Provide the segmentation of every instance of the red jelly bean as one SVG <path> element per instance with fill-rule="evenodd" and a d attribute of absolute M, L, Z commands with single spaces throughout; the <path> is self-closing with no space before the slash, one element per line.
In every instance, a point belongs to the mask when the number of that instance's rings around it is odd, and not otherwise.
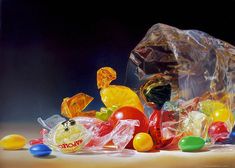
<path fill-rule="evenodd" d="M 38 139 L 33 139 L 29 141 L 29 143 L 31 146 L 34 145 L 39 144 L 43 144 L 43 138 L 36 138 Z"/>
<path fill-rule="evenodd" d="M 212 141 L 213 142 L 220 142 L 228 138 L 229 134 L 229 131 L 225 123 L 220 121 L 216 122 L 213 122 L 210 126 L 208 130 L 208 134 Z"/>

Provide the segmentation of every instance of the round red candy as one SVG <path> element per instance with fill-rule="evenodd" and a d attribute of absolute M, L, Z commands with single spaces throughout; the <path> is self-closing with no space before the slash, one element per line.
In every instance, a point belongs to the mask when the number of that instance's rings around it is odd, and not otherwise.
<path fill-rule="evenodd" d="M 133 137 L 137 134 L 138 133 L 143 132 L 148 133 L 149 126 L 149 122 L 148 119 L 144 113 L 133 107 L 128 106 L 124 106 L 124 107 L 119 108 L 110 116 L 109 121 L 113 123 L 115 125 L 117 124 L 119 120 L 131 119 L 135 120 L 139 120 L 140 124 L 140 125 L 138 128 L 136 125 L 135 130 Z M 133 149 L 133 138 L 132 139 L 128 144 L 126 147 L 126 148 L 130 148 Z"/>
<path fill-rule="evenodd" d="M 213 142 L 220 142 L 228 138 L 229 134 L 229 131 L 225 123 L 220 121 L 216 122 L 213 122 L 210 126 L 208 130 L 208 134 L 212 141 Z"/>

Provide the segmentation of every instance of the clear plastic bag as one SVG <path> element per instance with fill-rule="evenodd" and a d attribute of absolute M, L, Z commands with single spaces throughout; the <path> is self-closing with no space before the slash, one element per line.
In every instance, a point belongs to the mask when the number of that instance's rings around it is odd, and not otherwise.
<path fill-rule="evenodd" d="M 235 47 L 221 40 L 215 38 L 203 32 L 195 30 L 182 30 L 163 24 L 156 24 L 151 27 L 145 36 L 140 42 L 132 51 L 130 55 L 127 67 L 125 84 L 138 92 L 144 104 L 148 106 L 151 102 L 155 104 L 157 109 L 161 110 L 161 120 L 160 125 L 161 137 L 164 142 L 181 136 L 190 135 L 200 136 L 206 139 L 211 139 L 214 144 L 213 137 L 208 136 L 208 130 L 210 125 L 216 122 L 223 122 L 227 127 L 230 133 L 234 125 L 235 96 Z M 177 108 L 167 109 L 164 108 L 166 101 Z M 150 115 L 149 111 L 148 107 L 145 108 L 148 109 L 148 115 Z M 219 137 L 223 135 L 218 133 Z"/>

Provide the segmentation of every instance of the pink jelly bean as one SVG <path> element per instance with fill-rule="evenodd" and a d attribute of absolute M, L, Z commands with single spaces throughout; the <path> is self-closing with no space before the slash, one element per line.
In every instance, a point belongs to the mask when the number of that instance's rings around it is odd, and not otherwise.
<path fill-rule="evenodd" d="M 31 146 L 34 145 L 39 144 L 43 144 L 43 138 L 35 138 L 37 139 L 33 139 L 29 141 L 29 143 Z"/>

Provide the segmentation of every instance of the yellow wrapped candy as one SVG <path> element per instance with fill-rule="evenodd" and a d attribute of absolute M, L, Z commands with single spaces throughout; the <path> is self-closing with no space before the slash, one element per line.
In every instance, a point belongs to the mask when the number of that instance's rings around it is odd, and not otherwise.
<path fill-rule="evenodd" d="M 201 111 L 205 114 L 211 117 L 215 123 L 217 121 L 228 122 L 232 125 L 234 122 L 234 117 L 232 113 L 226 105 L 218 101 L 212 100 L 207 100 L 200 102 L 199 107 L 200 105 L 200 111 Z"/>
<path fill-rule="evenodd" d="M 139 98 L 135 92 L 129 88 L 125 86 L 117 85 L 110 85 L 111 82 L 115 79 L 116 79 L 116 73 L 112 68 L 108 67 L 102 67 L 104 68 L 100 68 L 97 72 L 97 84 L 98 88 L 101 88 L 100 93 L 101 99 L 107 108 L 110 108 L 114 106 L 118 107 L 127 106 L 131 106 L 136 108 L 143 112 L 143 106 Z"/>
<path fill-rule="evenodd" d="M 129 88 L 125 86 L 113 85 L 108 86 L 110 87 L 105 88 L 100 91 L 101 98 L 106 107 L 110 107 L 115 106 L 119 107 L 126 106 L 131 106 L 136 108 L 143 112 L 143 107 L 139 98 L 136 93 Z"/>

